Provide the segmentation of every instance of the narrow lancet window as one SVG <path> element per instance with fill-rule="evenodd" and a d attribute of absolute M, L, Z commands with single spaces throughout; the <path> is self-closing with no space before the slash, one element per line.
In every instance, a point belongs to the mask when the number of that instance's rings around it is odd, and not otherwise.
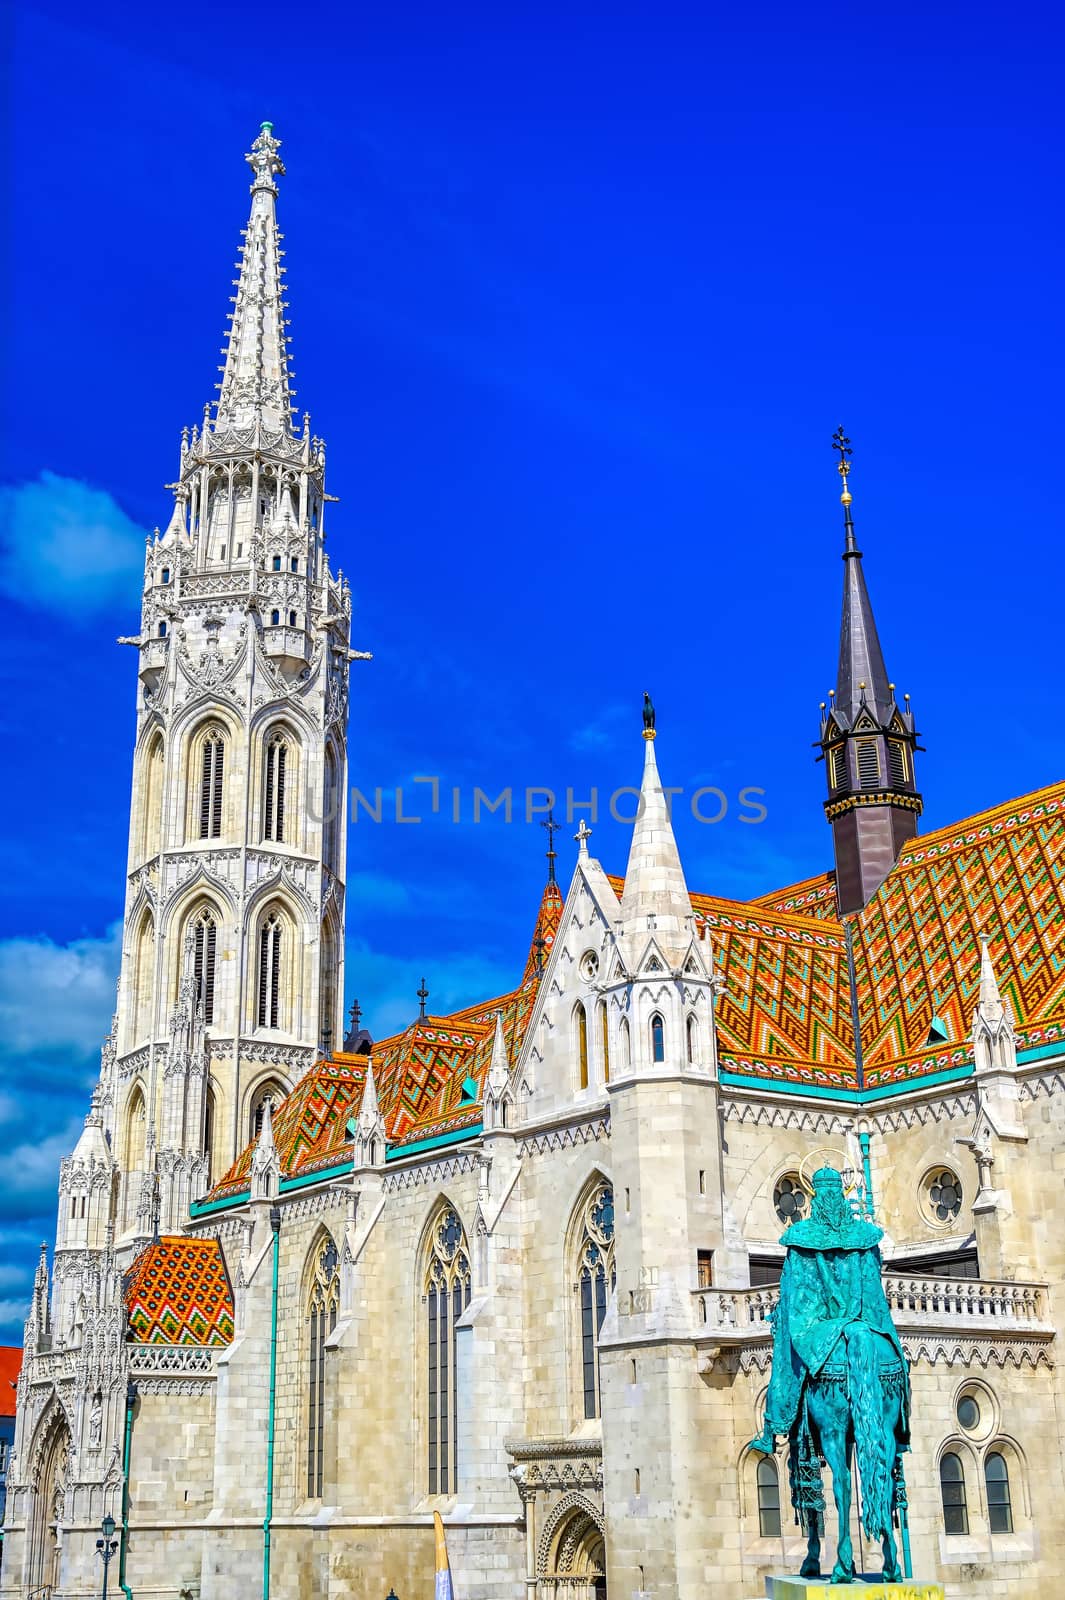
<path fill-rule="evenodd" d="M 210 729 L 204 737 L 202 748 L 200 783 L 199 836 L 203 838 L 216 838 L 221 837 L 224 770 L 224 737 L 220 730 Z"/>
<path fill-rule="evenodd" d="M 585 1204 L 580 1235 L 578 1263 L 578 1285 L 580 1316 L 581 1382 L 585 1419 L 599 1417 L 601 1405 L 598 1351 L 598 1340 L 605 1314 L 607 1299 L 615 1284 L 614 1249 L 614 1200 L 612 1188 L 604 1182 L 598 1186 Z"/>
<path fill-rule="evenodd" d="M 456 1449 L 459 1409 L 459 1395 L 456 1374 L 456 1324 L 470 1300 L 471 1286 L 470 1256 L 464 1231 L 455 1210 L 449 1208 L 441 1213 L 433 1230 L 425 1282 L 428 1332 L 427 1436 L 428 1458 L 428 1493 L 448 1494 L 457 1488 L 457 1462 Z"/>
<path fill-rule="evenodd" d="M 260 930 L 259 949 L 258 1021 L 260 1027 L 278 1028 L 280 1007 L 280 970 L 282 947 L 282 927 L 280 919 L 276 913 L 268 917 Z"/>
<path fill-rule="evenodd" d="M 288 749 L 286 738 L 279 734 L 272 737 L 267 746 L 264 791 L 264 836 L 267 841 L 283 842 L 285 837 L 286 770 Z"/>
<path fill-rule="evenodd" d="M 326 1340 L 336 1325 L 339 1303 L 339 1258 L 335 1242 L 329 1236 L 319 1245 L 313 1267 L 308 1309 L 308 1343 L 309 1349 L 307 1453 L 307 1495 L 311 1498 L 321 1498 L 324 1486 L 324 1456 L 325 1410 L 324 1389 Z"/>

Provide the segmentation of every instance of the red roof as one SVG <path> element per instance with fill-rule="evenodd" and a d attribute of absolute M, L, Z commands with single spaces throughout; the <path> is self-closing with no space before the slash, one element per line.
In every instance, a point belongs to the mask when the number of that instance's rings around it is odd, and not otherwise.
<path fill-rule="evenodd" d="M 15 1400 L 15 1389 L 21 1368 L 23 1357 L 22 1347 L 0 1346 L 0 1417 L 13 1417 L 16 1409 Z"/>

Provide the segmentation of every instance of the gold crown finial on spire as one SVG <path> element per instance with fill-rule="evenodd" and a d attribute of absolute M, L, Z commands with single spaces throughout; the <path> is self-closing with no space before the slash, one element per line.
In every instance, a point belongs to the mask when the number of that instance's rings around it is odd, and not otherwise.
<path fill-rule="evenodd" d="M 848 482 L 852 453 L 851 442 L 840 425 L 832 437 L 832 448 L 839 452 L 840 457 L 837 469 L 842 480 L 843 490 L 841 497 L 841 501 L 844 506 L 849 506 L 852 500 Z"/>

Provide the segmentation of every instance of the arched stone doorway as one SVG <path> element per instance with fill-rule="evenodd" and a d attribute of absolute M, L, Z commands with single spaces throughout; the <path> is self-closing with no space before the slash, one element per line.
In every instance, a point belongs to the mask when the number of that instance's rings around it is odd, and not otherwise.
<path fill-rule="evenodd" d="M 596 1513 L 588 1503 L 579 1500 L 570 1504 L 555 1525 L 549 1539 L 544 1573 L 540 1581 L 540 1592 L 557 1600 L 606 1600 L 606 1563 L 604 1534 Z"/>
<path fill-rule="evenodd" d="M 64 1414 L 57 1408 L 48 1422 L 39 1453 L 33 1503 L 28 1575 L 30 1593 L 39 1588 L 58 1587 L 60 1576 L 61 1536 L 66 1492 L 70 1436 Z"/>

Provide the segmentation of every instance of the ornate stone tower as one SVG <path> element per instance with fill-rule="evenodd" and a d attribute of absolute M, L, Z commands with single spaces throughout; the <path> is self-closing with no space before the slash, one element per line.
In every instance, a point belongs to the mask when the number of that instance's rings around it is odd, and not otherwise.
<path fill-rule="evenodd" d="M 342 1001 L 350 592 L 341 575 L 331 573 L 325 551 L 325 448 L 304 414 L 301 432 L 293 427 L 276 180 L 284 172 L 271 124 L 264 122 L 247 158 L 254 176 L 215 412 L 182 436 L 174 510 L 165 532 L 147 541 L 141 634 L 125 642 L 138 647 L 140 684 L 132 795 L 122 968 L 113 1034 L 105 1053 L 99 1109 L 119 1168 L 114 1232 L 120 1245 L 182 1224 L 189 1204 L 258 1132 L 264 1099 L 287 1092 L 323 1046 L 340 1040 Z"/>
<path fill-rule="evenodd" d="M 866 585 L 851 512 L 852 497 L 849 488 L 851 445 L 840 427 L 832 443 L 840 453 L 839 469 L 843 484 L 845 574 L 837 686 L 827 706 L 822 702 L 819 743 L 826 763 L 829 797 L 824 807 L 833 831 L 838 908 L 842 916 L 858 911 L 869 901 L 896 861 L 904 844 L 915 834 L 923 803 L 915 784 L 914 753 L 920 746 L 907 694 L 901 709 L 896 702 L 894 684 L 889 682 Z"/>

